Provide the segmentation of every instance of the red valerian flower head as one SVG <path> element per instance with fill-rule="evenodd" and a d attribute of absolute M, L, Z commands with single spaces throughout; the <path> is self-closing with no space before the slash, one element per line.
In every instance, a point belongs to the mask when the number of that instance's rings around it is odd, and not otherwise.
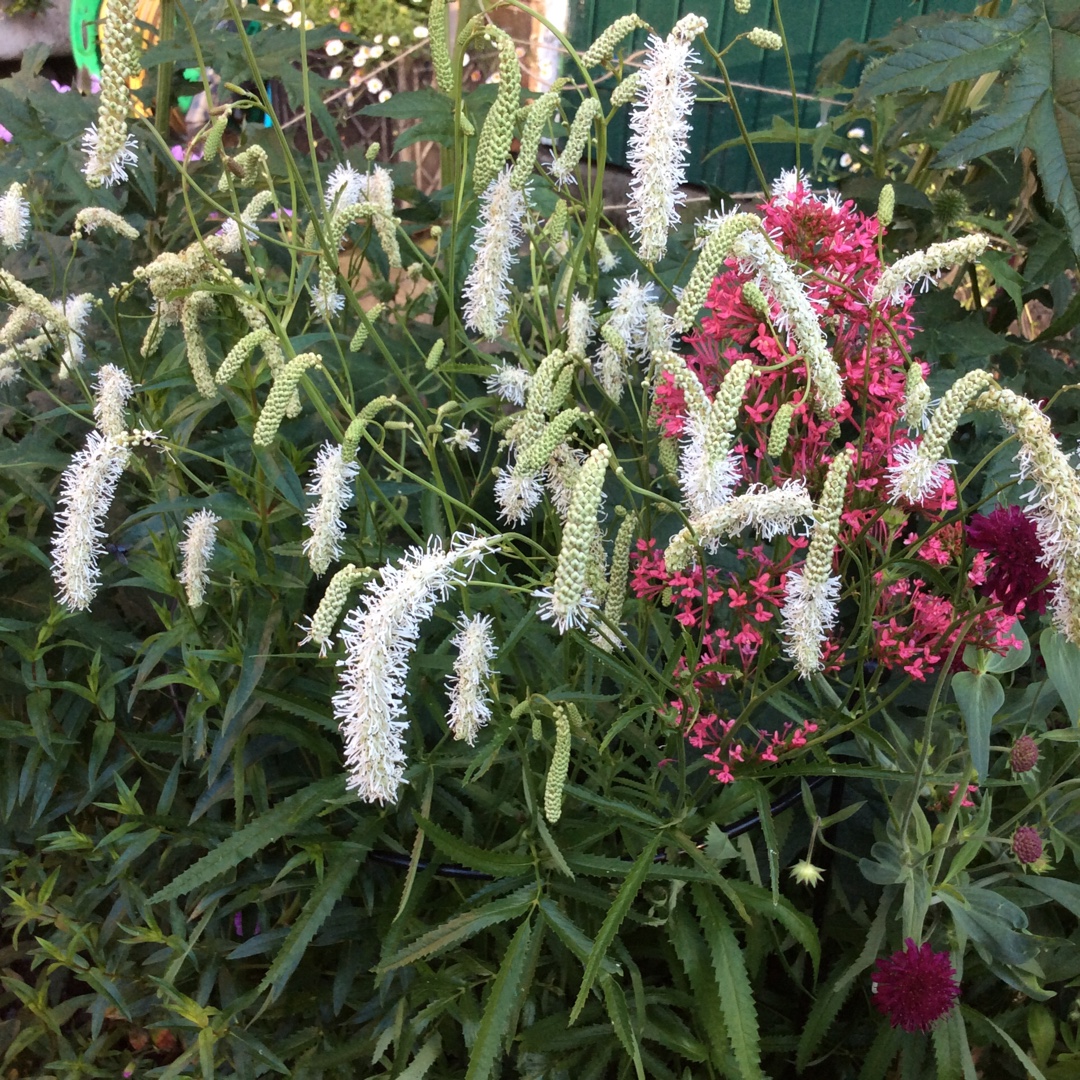
<path fill-rule="evenodd" d="M 1047 578 L 1047 570 L 1041 563 L 1042 549 L 1035 524 L 1017 505 L 1006 508 L 997 508 L 988 515 L 974 515 L 967 527 L 967 542 L 971 547 L 984 552 L 994 561 L 981 591 L 1002 603 L 1003 614 L 1014 616 L 1021 601 L 1025 602 L 1025 609 L 1041 614 L 1046 611 L 1049 590 L 1037 587 Z"/>
<path fill-rule="evenodd" d="M 889 1018 L 891 1025 L 909 1032 L 925 1031 L 952 1010 L 959 996 L 959 987 L 955 979 L 955 971 L 947 952 L 935 952 L 927 942 L 918 947 L 913 939 L 907 938 L 903 949 L 886 958 L 878 959 L 873 976 L 873 996 L 876 1007 Z"/>

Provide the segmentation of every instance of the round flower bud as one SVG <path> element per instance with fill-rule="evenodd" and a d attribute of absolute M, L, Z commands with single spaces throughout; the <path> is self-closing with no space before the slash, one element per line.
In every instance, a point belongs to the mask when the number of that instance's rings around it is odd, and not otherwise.
<path fill-rule="evenodd" d="M 1023 734 L 1015 741 L 1010 752 L 1010 768 L 1015 773 L 1024 773 L 1029 772 L 1037 765 L 1039 758 L 1039 751 L 1036 741 L 1029 735 Z"/>
<path fill-rule="evenodd" d="M 892 184 L 887 184 L 880 190 L 879 197 L 877 215 L 879 223 L 886 228 L 892 224 L 895 208 L 895 190 Z"/>
<path fill-rule="evenodd" d="M 1037 830 L 1029 826 L 1020 826 L 1014 832 L 1011 843 L 1012 852 L 1020 863 L 1026 866 L 1035 863 L 1043 856 L 1043 841 Z"/>

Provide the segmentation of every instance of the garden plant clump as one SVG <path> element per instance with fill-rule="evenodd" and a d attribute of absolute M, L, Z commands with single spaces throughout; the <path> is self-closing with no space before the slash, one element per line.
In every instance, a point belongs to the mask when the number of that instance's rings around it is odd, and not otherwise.
<path fill-rule="evenodd" d="M 110 4 L 102 32 L 102 92 L 61 111 L 31 60 L 0 88 L 0 120 L 14 138 L 0 154 L 2 550 L 4 946 L 0 986 L 0 1056 L 10 1075 L 486 1078 L 856 1076 L 1072 1076 L 1080 1050 L 1076 764 L 1080 756 L 1080 481 L 1072 452 L 1080 424 L 1072 378 L 1079 179 L 1047 151 L 1047 117 L 1026 145 L 990 136 L 1000 93 L 1025 94 L 1023 50 L 1080 48 L 1074 25 L 1050 2 L 937 22 L 883 42 L 849 105 L 808 139 L 795 120 L 792 164 L 767 178 L 728 77 L 731 55 L 788 49 L 778 6 L 725 41 L 697 14 L 657 29 L 626 15 L 567 63 L 547 91 L 525 91 L 517 44 L 492 12 L 462 21 L 451 41 L 446 0 L 426 12 L 435 86 L 393 96 L 401 144 L 437 142 L 444 186 L 432 196 L 374 146 L 321 158 L 313 126 L 326 116 L 302 61 L 310 46 L 304 18 L 246 33 L 236 4 L 166 2 L 161 44 L 142 54 L 133 4 Z M 689 218 L 684 191 L 695 110 L 720 87 L 743 132 L 762 197 Z M 216 71 L 232 98 L 177 157 L 166 107 L 173 64 Z M 625 236 L 604 215 L 603 179 L 609 130 L 625 115 L 631 172 Z M 990 97 L 978 57 L 949 61 L 950 33 L 996 56 Z M 463 93 L 468 52 L 489 54 L 497 80 Z M 281 127 L 270 76 L 306 123 Z M 870 141 L 853 179 L 848 127 Z"/>

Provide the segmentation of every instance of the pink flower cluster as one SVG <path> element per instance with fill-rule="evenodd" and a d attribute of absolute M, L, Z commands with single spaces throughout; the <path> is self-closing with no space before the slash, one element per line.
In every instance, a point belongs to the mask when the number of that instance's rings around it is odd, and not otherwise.
<path fill-rule="evenodd" d="M 739 418 L 742 481 L 777 486 L 790 478 L 805 479 L 811 492 L 820 492 L 829 462 L 845 444 L 856 451 L 844 503 L 838 549 L 861 550 L 865 564 L 884 552 L 894 558 L 888 581 L 880 570 L 872 579 L 879 588 L 871 623 L 870 655 L 884 666 L 923 681 L 940 666 L 961 634 L 957 659 L 968 643 L 1002 652 L 1017 644 L 1008 632 L 1013 620 L 997 606 L 976 615 L 955 601 L 955 590 L 939 586 L 944 566 L 967 575 L 968 585 L 982 586 L 995 566 L 991 541 L 985 539 L 973 556 L 960 524 L 942 525 L 942 518 L 958 504 L 951 479 L 926 507 L 889 506 L 889 472 L 898 446 L 910 441 L 901 415 L 908 364 L 915 332 L 910 297 L 889 307 L 886 320 L 868 299 L 883 269 L 878 253 L 879 221 L 834 198 L 819 199 L 800 183 L 761 206 L 764 228 L 798 270 L 809 301 L 818 314 L 843 381 L 845 399 L 829 418 L 817 415 L 806 392 L 807 373 L 784 313 L 774 305 L 766 318 L 752 306 L 744 287 L 751 279 L 732 257 L 712 284 L 700 330 L 687 337 L 687 362 L 711 400 L 734 363 L 748 358 L 755 366 Z M 776 639 L 787 571 L 800 566 L 807 540 L 788 536 L 772 545 L 737 551 L 737 570 L 696 566 L 670 574 L 655 541 L 641 541 L 633 557 L 632 591 L 637 597 L 671 604 L 675 620 L 702 645 L 690 680 L 701 697 L 730 693 L 737 672 L 750 677 L 780 654 Z M 720 782 L 731 781 L 735 765 L 772 760 L 773 743 L 760 743 L 753 751 L 737 740 L 705 703 L 702 718 L 682 717 L 682 726 L 693 745 L 705 751 Z M 666 374 L 656 388 L 658 425 L 666 438 L 684 435 L 685 395 Z M 784 403 L 794 408 L 784 452 L 774 458 L 767 453 L 771 423 Z M 824 647 L 825 672 L 840 670 L 845 660 L 840 642 L 829 640 Z M 939 569 L 932 573 L 895 572 L 896 556 Z M 985 590 L 1004 598 L 1005 559 Z"/>
<path fill-rule="evenodd" d="M 715 766 L 709 771 L 721 784 L 734 782 L 733 765 L 746 767 L 758 764 L 776 764 L 784 755 L 803 749 L 807 744 L 807 736 L 818 731 L 818 726 L 810 720 L 801 721 L 797 726 L 787 721 L 779 732 L 758 733 L 756 743 L 752 748 L 743 740 L 733 737 L 732 730 L 736 721 L 721 719 L 715 712 L 697 717 L 686 732 L 686 739 L 696 748 L 705 751 L 704 758 Z"/>

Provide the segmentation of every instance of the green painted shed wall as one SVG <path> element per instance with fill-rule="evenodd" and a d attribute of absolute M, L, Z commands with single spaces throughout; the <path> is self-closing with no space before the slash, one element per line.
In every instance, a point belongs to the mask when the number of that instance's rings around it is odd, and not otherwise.
<path fill-rule="evenodd" d="M 781 9 L 799 93 L 814 94 L 817 71 L 821 60 L 844 39 L 868 40 L 889 32 L 899 21 L 937 11 L 972 11 L 975 0 L 784 0 Z M 619 16 L 635 12 L 665 35 L 679 18 L 692 12 L 709 19 L 709 38 L 714 44 L 727 43 L 738 33 L 756 26 L 777 30 L 771 0 L 754 0 L 750 15 L 740 17 L 728 0 L 570 0 L 570 37 L 576 48 L 583 49 Z M 739 135 L 730 107 L 699 102 L 695 107 L 688 179 L 693 183 L 707 183 L 732 192 L 758 189 L 745 149 L 740 146 L 720 152 L 703 161 L 708 150 Z M 742 40 L 725 57 L 732 81 L 787 90 L 789 81 L 783 53 L 761 51 Z M 736 95 L 749 131 L 767 128 L 776 113 L 791 118 L 791 97 L 737 88 Z M 758 147 L 764 170 L 769 178 L 794 165 L 794 147 Z M 615 125 L 609 135 L 609 162 L 624 163 L 627 131 L 624 121 Z M 823 118 L 823 105 L 817 101 L 801 101 L 800 124 L 812 128 Z M 639 32 L 623 46 L 626 52 L 644 47 L 646 34 Z M 698 69 L 708 76 L 717 74 L 707 57 Z"/>

